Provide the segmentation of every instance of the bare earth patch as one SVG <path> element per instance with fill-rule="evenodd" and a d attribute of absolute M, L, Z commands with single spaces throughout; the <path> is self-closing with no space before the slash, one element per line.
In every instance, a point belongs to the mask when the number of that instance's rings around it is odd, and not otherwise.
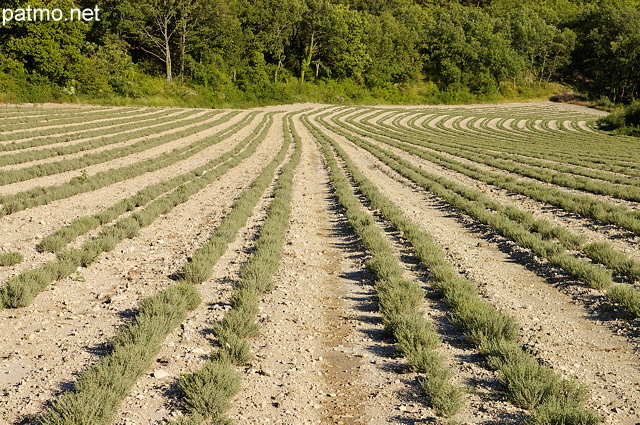
<path fill-rule="evenodd" d="M 319 147 L 296 114 L 293 121 L 302 139 L 302 157 L 294 176 L 291 220 L 274 290 L 262 297 L 258 319 L 262 333 L 250 342 L 255 357 L 249 366 L 237 368 L 243 385 L 228 414 L 238 424 L 331 424 L 335 425 L 448 424 L 447 420 L 436 417 L 404 359 L 398 357 L 377 311 L 372 278 L 364 266 L 367 256 L 339 209 Z M 233 202 L 269 162 L 283 143 L 283 118 L 286 112 L 308 112 L 312 121 L 322 105 L 304 104 L 261 108 L 251 124 L 190 160 L 91 192 L 12 214 L 0 219 L 0 250 L 24 253 L 24 263 L 0 270 L 1 281 L 56 257 L 35 251 L 38 240 L 79 216 L 94 213 L 152 183 L 184 173 L 229 150 L 256 127 L 266 112 L 276 112 L 272 129 L 253 155 L 140 232 L 140 236 L 125 240 L 93 264 L 50 286 L 25 308 L 0 310 L 0 425 L 33 424 L 56 395 L 72 389 L 78 374 L 110 351 L 110 342 L 118 328 L 132 320 L 142 299 L 173 284 L 176 273 L 228 213 Z M 635 425 L 640 419 L 640 368 L 638 320 L 630 320 L 618 311 L 603 310 L 602 295 L 569 278 L 566 274 L 451 208 L 386 167 L 374 157 L 328 129 L 322 129 L 345 149 L 361 171 L 403 210 L 406 216 L 432 235 L 460 274 L 478 283 L 483 298 L 519 323 L 521 344 L 563 377 L 576 377 L 591 389 L 587 406 L 602 415 L 605 424 Z M 214 269 L 212 278 L 198 287 L 204 302 L 169 336 L 150 370 L 137 381 L 112 422 L 119 425 L 164 424 L 183 415 L 177 387 L 180 377 L 201 367 L 218 344 L 211 327 L 224 316 L 241 265 L 249 257 L 271 198 L 270 188 L 263 196 L 250 219 Z M 427 295 L 422 308 L 443 338 L 442 350 L 455 372 L 454 382 L 466 388 L 465 407 L 451 420 L 459 424 L 521 424 L 528 414 L 510 403 L 498 376 L 465 340 L 461 331 L 451 320 L 451 312 L 429 285 L 429 272 L 417 264 L 403 239 L 373 211 L 373 215 L 388 237 L 410 276 L 421 281 Z M 598 114 L 575 106 L 546 103 L 430 107 L 448 118 L 417 120 L 431 130 L 441 125 L 448 132 L 493 130 L 502 134 L 529 134 L 534 132 L 577 133 L 581 124 L 561 119 L 532 125 L 538 130 L 523 130 L 522 122 L 509 116 L 472 121 L 464 114 L 479 116 L 489 107 L 493 114 L 529 108 Z M 470 179 L 414 157 L 416 165 L 481 191 L 498 202 L 515 205 L 588 236 L 590 240 L 610 240 L 638 260 L 637 237 L 562 212 Z M 206 137 L 244 118 L 246 110 L 229 122 L 159 148 L 90 167 L 91 173 L 155 156 Z M 7 193 L 33 185 L 61 183 L 78 173 L 72 172 L 40 178 L 1 189 Z M 390 126 L 395 114 L 421 109 L 413 107 L 391 107 L 377 118 Z M 36 108 L 15 108 L 37 117 Z M 98 233 L 99 229 L 77 240 L 74 246 Z M 100 119 L 86 110 L 87 121 Z M 408 116 L 397 122 L 406 126 Z"/>

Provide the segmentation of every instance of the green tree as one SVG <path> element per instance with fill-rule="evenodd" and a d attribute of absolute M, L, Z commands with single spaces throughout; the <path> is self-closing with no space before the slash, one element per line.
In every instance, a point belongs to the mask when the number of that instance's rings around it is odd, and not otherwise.
<path fill-rule="evenodd" d="M 369 57 L 376 59 L 371 61 L 366 73 L 366 81 L 369 86 L 381 86 L 387 83 L 408 83 L 420 81 L 421 76 L 422 62 L 420 53 L 418 49 L 425 24 L 428 20 L 428 16 L 420 7 L 412 6 L 396 11 L 395 15 L 389 11 L 385 11 L 378 16 L 369 14 L 366 37 Z"/>
<path fill-rule="evenodd" d="M 180 0 L 153 0 L 131 1 L 127 0 L 119 3 L 118 7 L 122 21 L 123 35 L 133 41 L 134 46 L 137 46 L 149 55 L 155 58 L 163 64 L 167 83 L 173 83 L 173 62 L 172 55 L 176 44 L 175 35 L 178 29 L 179 4 Z"/>
<path fill-rule="evenodd" d="M 332 3 L 326 1 L 316 3 L 315 13 L 307 14 L 306 28 L 307 40 L 304 45 L 306 50 L 311 43 L 311 36 L 313 36 L 313 49 L 311 59 L 308 63 L 314 62 L 316 66 L 316 76 L 323 76 L 331 78 L 353 78 L 359 82 L 364 82 L 363 75 L 371 61 L 367 48 L 366 35 L 367 23 L 362 13 L 351 9 L 345 5 Z"/>
<path fill-rule="evenodd" d="M 617 6 L 603 2 L 585 10 L 571 25 L 577 36 L 577 47 L 573 56 L 573 66 L 579 77 L 577 81 L 595 95 L 607 96 L 614 101 L 630 101 L 637 98 L 639 94 L 640 72 L 640 11 L 637 7 L 627 6 Z"/>
<path fill-rule="evenodd" d="M 88 24 L 81 22 L 52 21 L 24 22 L 11 22 L 3 29 L 4 35 L 4 44 L 3 48 L 8 57 L 22 64 L 27 72 L 39 74 L 62 86 L 66 86 L 72 83 L 82 63 L 82 49 L 85 43 L 85 36 L 89 28 Z M 28 4 L 33 8 L 55 8 L 68 9 L 76 6 L 70 1 L 59 1 L 55 2 L 43 1 L 33 1 Z"/>
<path fill-rule="evenodd" d="M 177 29 L 179 33 L 179 43 L 180 75 L 182 82 L 184 82 L 186 58 L 188 47 L 188 40 L 192 33 L 197 30 L 198 25 L 205 19 L 205 6 L 201 0 L 178 0 L 178 4 Z"/>
<path fill-rule="evenodd" d="M 243 28 L 242 19 L 244 8 L 237 0 L 206 0 L 200 9 L 201 20 L 187 38 L 188 47 L 186 52 L 187 72 L 192 78 L 208 87 L 217 87 L 230 84 L 236 80 L 238 72 L 247 62 L 247 46 L 251 46 L 252 35 L 250 31 Z"/>
<path fill-rule="evenodd" d="M 136 97 L 140 94 L 137 82 L 139 74 L 128 53 L 127 44 L 110 35 L 102 44 L 88 43 L 85 47 L 81 66 L 76 75 L 79 88 L 82 92 L 96 96 L 112 93 L 129 97 Z"/>
<path fill-rule="evenodd" d="M 491 16 L 479 8 L 466 8 L 459 6 L 438 9 L 434 20 L 428 24 L 425 33 L 423 49 L 425 57 L 425 74 L 445 87 L 469 87 L 472 91 L 486 93 L 498 91 L 500 81 L 517 78 L 523 65 L 520 58 L 511 45 L 508 33 L 504 30 L 499 19 Z"/>
<path fill-rule="evenodd" d="M 553 24 L 549 24 L 535 11 L 525 7 L 510 10 L 510 11 L 502 15 L 505 25 L 509 28 L 511 43 L 513 47 L 523 59 L 524 63 L 525 80 L 542 82 L 546 80 L 548 82 L 555 74 L 558 69 L 568 64 L 576 42 L 576 34 L 568 28 L 561 30 Z"/>
<path fill-rule="evenodd" d="M 263 52 L 267 61 L 275 65 L 273 80 L 277 82 L 279 72 L 284 68 L 291 40 L 299 26 L 304 12 L 306 11 L 305 4 L 299 0 L 275 0 L 261 1 L 251 0 L 246 12 L 245 24 L 249 27 L 254 37 L 254 45 L 252 50 Z"/>

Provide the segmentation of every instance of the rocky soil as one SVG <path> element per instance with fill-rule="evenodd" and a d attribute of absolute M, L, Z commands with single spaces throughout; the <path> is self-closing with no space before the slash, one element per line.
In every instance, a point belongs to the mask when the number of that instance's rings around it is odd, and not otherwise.
<path fill-rule="evenodd" d="M 450 421 L 436 417 L 420 392 L 417 377 L 395 353 L 392 340 L 385 333 L 376 309 L 372 278 L 362 265 L 367 257 L 338 207 L 318 145 L 296 115 L 293 121 L 302 138 L 302 158 L 294 177 L 291 221 L 275 288 L 260 301 L 261 335 L 251 341 L 255 359 L 248 367 L 238 368 L 243 386 L 228 415 L 238 424 L 332 424 L 339 425 L 418 424 L 522 424 L 528 413 L 510 404 L 497 376 L 465 341 L 460 329 L 451 323 L 449 310 L 429 288 L 428 273 L 416 262 L 403 239 L 372 211 L 405 265 L 407 276 L 420 280 L 427 292 L 423 307 L 425 314 L 434 322 L 444 342 L 442 350 L 456 372 L 455 382 L 468 390 L 466 406 Z M 0 251 L 20 251 L 26 259 L 19 265 L 0 269 L 1 281 L 55 257 L 35 251 L 37 241 L 79 216 L 93 214 L 149 185 L 193 168 L 232 148 L 258 124 L 266 112 L 278 112 L 266 139 L 251 157 L 141 232 L 139 236 L 124 241 L 97 262 L 52 285 L 25 308 L 0 310 L 0 425 L 34 424 L 49 402 L 72 387 L 78 373 L 109 352 L 109 342 L 118 328 L 132 319 L 140 300 L 171 285 L 173 276 L 227 214 L 233 202 L 269 162 L 283 143 L 282 122 L 285 112 L 307 112 L 313 122 L 321 105 L 308 104 L 260 108 L 249 126 L 194 158 L 131 180 L 0 218 Z M 357 166 L 421 228 L 431 233 L 459 272 L 478 283 L 483 297 L 519 323 L 521 344 L 563 376 L 576 377 L 592 390 L 587 406 L 601 413 L 605 424 L 640 424 L 640 322 L 605 308 L 601 294 L 572 280 L 561 271 L 447 206 L 329 129 L 322 129 L 344 147 Z M 183 414 L 176 386 L 181 376 L 199 369 L 216 345 L 211 325 L 224 316 L 240 266 L 249 257 L 270 199 L 270 188 L 263 196 L 250 219 L 213 270 L 213 277 L 199 287 L 204 302 L 168 338 L 150 370 L 136 383 L 113 420 L 118 425 L 162 424 Z M 481 191 L 497 201 L 515 205 L 583 234 L 591 240 L 610 240 L 639 260 L 638 238 L 488 186 L 403 153 L 423 168 Z M 243 111 L 228 122 L 154 150 L 90 167 L 90 173 L 142 160 L 201 139 L 241 120 L 249 111 Z M 76 174 L 67 172 L 1 188 L 0 193 L 11 193 L 35 185 L 59 184 Z M 475 105 L 466 107 L 429 107 L 452 118 L 470 111 L 479 114 L 492 107 Z M 500 105 L 499 110 L 554 109 L 565 105 L 541 104 Z M 393 108 L 378 119 L 391 124 L 392 109 L 411 111 L 419 107 Z M 83 107 L 65 107 L 98 120 Z M 445 129 L 458 132 L 450 119 L 444 119 Z M 549 124 L 545 131 L 563 131 L 559 124 Z M 585 113 L 586 109 L 567 109 L 568 114 Z M 495 120 L 488 128 L 504 129 Z M 25 116 L 38 108 L 23 107 Z M 140 108 L 141 119 L 151 110 Z"/>

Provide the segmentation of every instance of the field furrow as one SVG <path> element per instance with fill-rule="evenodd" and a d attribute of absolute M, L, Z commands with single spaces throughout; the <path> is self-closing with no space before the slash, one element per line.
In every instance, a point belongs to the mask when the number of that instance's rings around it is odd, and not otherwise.
<path fill-rule="evenodd" d="M 39 424 L 141 425 L 223 423 L 227 417 L 239 424 L 284 424 L 381 425 L 387 423 L 419 423 L 635 425 L 640 414 L 640 342 L 637 325 L 640 314 L 640 145 L 634 138 L 605 135 L 592 125 L 598 113 L 573 105 L 534 103 L 494 105 L 359 107 L 302 104 L 241 111 L 57 106 L 0 106 L 0 425 Z"/>
<path fill-rule="evenodd" d="M 45 340 L 55 340 L 59 348 L 45 357 L 52 365 L 34 365 L 31 374 L 38 374 L 42 367 L 56 371 L 60 379 L 52 378 L 45 391 L 41 382 L 35 381 L 35 391 L 28 380 L 18 386 L 9 396 L 19 398 L 14 402 L 25 409 L 12 410 L 13 415 L 37 414 L 42 408 L 42 403 L 61 390 L 70 390 L 68 383 L 74 381 L 73 375 L 92 362 L 108 353 L 108 343 L 119 325 L 130 321 L 139 301 L 170 285 L 174 274 L 182 267 L 193 250 L 202 244 L 230 210 L 232 203 L 258 173 L 271 159 L 278 146 L 278 139 L 271 138 L 268 142 L 262 143 L 257 152 L 234 169 L 149 226 L 142 229 L 138 237 L 124 240 L 115 251 L 107 254 L 93 265 L 80 271 L 81 279 L 74 276 L 55 285 L 46 297 L 38 297 L 33 305 L 27 308 L 44 314 L 43 323 L 15 323 L 22 329 L 11 336 L 14 341 L 7 341 L 8 346 L 21 344 L 31 333 Z M 75 316 L 64 327 L 49 322 L 57 319 L 52 313 L 60 309 L 64 317 Z M 97 332 L 93 326 L 80 326 L 88 320 L 100 325 L 103 330 Z M 17 363 L 28 363 L 25 358 Z M 75 355 L 65 356 L 68 351 Z"/>
<path fill-rule="evenodd" d="M 126 198 L 132 197 L 139 191 L 153 183 L 165 182 L 174 176 L 192 172 L 205 164 L 211 159 L 232 151 L 239 141 L 248 136 L 253 129 L 247 126 L 236 130 L 235 134 L 230 135 L 220 142 L 204 150 L 201 155 L 196 158 L 189 157 L 161 169 L 150 172 L 91 191 L 81 193 L 43 205 L 21 211 L 2 218 L 5 225 L 4 241 L 6 248 L 21 251 L 27 260 L 15 268 L 12 275 L 24 270 L 28 264 L 37 265 L 52 259 L 51 254 L 37 252 L 36 245 L 45 237 L 62 228 L 73 220 L 83 216 L 90 216 L 102 212 L 110 206 Z M 0 275 L 5 281 L 10 275 L 9 270 L 0 270 Z"/>
<path fill-rule="evenodd" d="M 434 153 L 438 156 L 451 159 L 455 163 L 467 164 L 490 173 L 495 173 L 515 178 L 521 178 L 526 182 L 539 182 L 570 189 L 579 189 L 572 193 L 590 192 L 600 195 L 606 195 L 611 197 L 600 198 L 610 202 L 612 197 L 632 201 L 640 201 L 640 192 L 637 187 L 639 185 L 637 179 L 616 179 L 616 183 L 624 184 L 612 184 L 605 180 L 614 178 L 606 175 L 601 175 L 591 178 L 572 176 L 570 172 L 555 172 L 548 170 L 542 165 L 538 167 L 528 167 L 521 163 L 495 158 L 485 154 L 483 150 L 467 146 L 455 147 L 455 143 L 444 142 L 424 141 L 409 132 L 402 131 L 386 126 L 379 129 L 369 124 L 359 124 L 351 117 L 340 117 L 345 123 L 353 125 L 366 132 L 396 139 L 415 145 Z"/>
<path fill-rule="evenodd" d="M 25 138 L 20 134 L 34 132 L 40 134 L 45 133 L 49 134 L 57 132 L 56 129 L 83 129 L 101 125 L 100 123 L 121 119 L 124 114 L 124 119 L 127 119 L 129 115 L 138 116 L 143 115 L 139 109 L 134 109 L 130 112 L 123 113 L 117 109 L 113 109 L 93 114 L 87 117 L 82 114 L 73 113 L 64 118 L 64 116 L 51 121 L 48 120 L 42 123 L 34 122 L 29 120 L 22 124 L 6 125 L 0 127 L 0 134 L 2 139 L 10 138 L 17 134 L 19 138 Z M 33 128 L 36 123 L 36 130 Z"/>
<path fill-rule="evenodd" d="M 560 208 L 551 206 L 543 202 L 472 178 L 460 172 L 411 154 L 397 147 L 388 145 L 380 145 L 426 171 L 433 174 L 455 182 L 469 189 L 479 191 L 485 196 L 500 204 L 517 208 L 532 214 L 535 218 L 544 219 L 552 223 L 565 227 L 575 234 L 583 235 L 591 242 L 607 240 L 620 250 L 626 252 L 634 258 L 640 259 L 640 251 L 638 247 L 639 237 L 626 230 L 611 225 L 570 213 Z M 375 138 L 369 141 L 376 142 Z"/>
<path fill-rule="evenodd" d="M 416 185 L 384 166 L 372 155 L 353 146 L 338 135 L 334 135 L 366 175 L 388 196 L 394 199 L 409 216 L 424 229 L 432 233 L 440 245 L 444 247 L 448 258 L 466 276 L 482 284 L 481 289 L 483 296 L 510 316 L 516 318 L 522 329 L 522 342 L 544 361 L 566 376 L 576 376 L 593 390 L 589 405 L 602 413 L 625 397 L 627 391 L 636 392 L 639 376 L 635 370 L 638 364 L 637 356 L 633 353 L 635 344 L 620 336 L 603 339 L 603 335 L 609 335 L 610 329 L 604 324 L 598 325 L 594 319 L 597 314 L 576 304 L 570 291 L 566 291 L 567 282 L 556 276 L 554 288 L 545 281 L 554 274 L 543 264 L 533 267 L 518 263 L 525 253 L 513 244 L 461 215 L 453 214 L 451 209 Z M 630 423 L 640 406 L 635 404 L 627 411 L 609 418 L 610 423 Z M 623 391 L 611 387 L 602 376 L 608 376 L 617 382 L 625 382 L 626 387 Z M 487 408 L 488 400 L 474 402 Z M 625 380 L 630 373 L 635 376 L 629 380 Z M 484 389 L 479 385 L 478 391 L 481 395 Z"/>

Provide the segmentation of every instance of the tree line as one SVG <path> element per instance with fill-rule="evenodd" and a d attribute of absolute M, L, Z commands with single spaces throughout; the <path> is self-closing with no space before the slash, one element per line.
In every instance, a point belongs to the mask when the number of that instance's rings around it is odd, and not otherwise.
<path fill-rule="evenodd" d="M 32 7 L 99 8 L 101 20 L 90 22 L 10 22 L 0 28 L 0 93 L 12 93 L 45 91 L 41 96 L 70 95 L 140 97 L 160 89 L 186 92 L 207 93 L 218 97 L 281 100 L 283 91 L 314 86 L 338 92 L 369 90 L 384 94 L 390 100 L 400 92 L 440 93 L 445 101 L 463 100 L 464 95 L 498 95 L 555 82 L 567 83 L 594 98 L 602 97 L 614 102 L 629 102 L 638 97 L 640 74 L 640 2 L 636 0 L 311 0 L 133 0 L 45 1 L 28 1 Z M 27 4 L 21 1 L 5 1 L 2 8 L 17 8 Z"/>

